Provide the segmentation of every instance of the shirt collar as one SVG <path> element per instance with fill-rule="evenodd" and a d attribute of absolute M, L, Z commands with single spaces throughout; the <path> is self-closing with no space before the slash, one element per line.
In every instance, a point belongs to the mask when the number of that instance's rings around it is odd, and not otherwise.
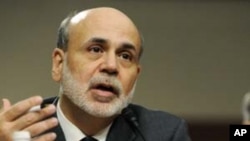
<path fill-rule="evenodd" d="M 85 137 L 87 136 L 78 128 L 71 122 L 66 118 L 62 110 L 61 111 L 60 102 L 60 98 L 57 104 L 57 116 L 61 127 L 64 133 L 66 141 L 79 141 Z M 100 141 L 106 141 L 107 135 L 110 128 L 112 124 L 111 122 L 111 124 L 99 132 L 95 135 L 92 137 Z"/>

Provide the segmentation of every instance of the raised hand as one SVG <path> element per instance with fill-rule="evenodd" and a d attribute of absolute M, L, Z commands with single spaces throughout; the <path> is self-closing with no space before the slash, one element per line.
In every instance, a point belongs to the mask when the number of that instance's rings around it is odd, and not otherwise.
<path fill-rule="evenodd" d="M 58 122 L 56 118 L 45 118 L 53 114 L 56 110 L 55 106 L 54 105 L 50 105 L 38 111 L 33 112 L 29 112 L 29 110 L 33 107 L 41 104 L 43 100 L 42 97 L 38 96 L 34 96 L 34 97 L 29 98 L 12 105 L 8 99 L 3 99 L 2 102 L 3 102 L 2 107 L 0 110 L 0 141 L 12 141 L 12 135 L 14 131 L 18 131 L 25 130 L 30 132 L 31 136 L 32 137 L 33 137 L 32 141 L 51 141 L 55 140 L 56 136 L 56 134 L 55 133 L 51 133 L 41 134 L 44 132 L 54 127 L 58 124 Z"/>

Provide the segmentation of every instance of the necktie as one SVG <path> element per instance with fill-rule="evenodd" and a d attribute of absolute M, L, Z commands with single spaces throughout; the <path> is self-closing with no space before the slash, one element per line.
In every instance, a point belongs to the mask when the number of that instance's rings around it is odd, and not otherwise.
<path fill-rule="evenodd" d="M 88 136 L 84 138 L 79 141 L 99 141 L 95 139 L 90 136 Z"/>

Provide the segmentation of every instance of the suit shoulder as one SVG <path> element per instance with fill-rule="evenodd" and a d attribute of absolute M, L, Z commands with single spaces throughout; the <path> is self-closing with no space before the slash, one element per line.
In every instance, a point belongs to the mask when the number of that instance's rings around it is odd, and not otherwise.
<path fill-rule="evenodd" d="M 176 116 L 167 112 L 160 111 L 155 110 L 151 110 L 141 106 L 133 104 L 131 104 L 127 107 L 129 108 L 134 112 L 139 124 L 140 129 L 148 140 L 169 141 L 181 140 L 184 141 L 190 141 L 189 135 L 188 134 L 186 122 L 183 119 Z"/>
<path fill-rule="evenodd" d="M 129 105 L 129 106 L 134 112 L 137 117 L 139 123 L 146 128 L 150 128 L 155 127 L 166 129 L 166 127 L 166 126 L 168 127 L 167 129 L 170 130 L 175 130 L 179 126 L 183 124 L 184 125 L 186 124 L 184 120 L 181 118 L 167 112 L 162 111 L 158 110 L 154 110 L 148 109 L 144 107 L 138 105 L 132 104 Z"/>
<path fill-rule="evenodd" d="M 158 110 L 154 110 L 143 107 L 139 105 L 134 104 L 130 104 L 128 107 L 132 110 L 134 111 L 134 112 L 137 116 L 139 119 L 142 115 L 142 117 L 150 118 L 148 119 L 152 118 L 154 119 L 157 118 L 155 119 L 160 118 L 167 119 L 173 121 L 177 121 L 182 120 L 181 118 L 174 115 L 170 113 L 163 111 Z"/>

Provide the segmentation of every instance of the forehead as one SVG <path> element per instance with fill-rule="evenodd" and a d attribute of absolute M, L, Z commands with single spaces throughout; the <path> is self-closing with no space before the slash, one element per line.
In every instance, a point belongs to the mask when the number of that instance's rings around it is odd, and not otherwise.
<path fill-rule="evenodd" d="M 95 37 L 107 39 L 107 40 L 116 42 L 117 43 L 122 43 L 126 42 L 132 44 L 137 48 L 139 49 L 141 45 L 140 36 L 138 31 L 136 27 L 133 23 L 127 16 L 120 12 L 107 10 L 100 10 L 98 11 L 87 11 L 81 12 L 72 18 L 70 22 L 70 28 L 69 32 L 70 40 L 74 40 L 74 42 L 83 42 Z"/>

